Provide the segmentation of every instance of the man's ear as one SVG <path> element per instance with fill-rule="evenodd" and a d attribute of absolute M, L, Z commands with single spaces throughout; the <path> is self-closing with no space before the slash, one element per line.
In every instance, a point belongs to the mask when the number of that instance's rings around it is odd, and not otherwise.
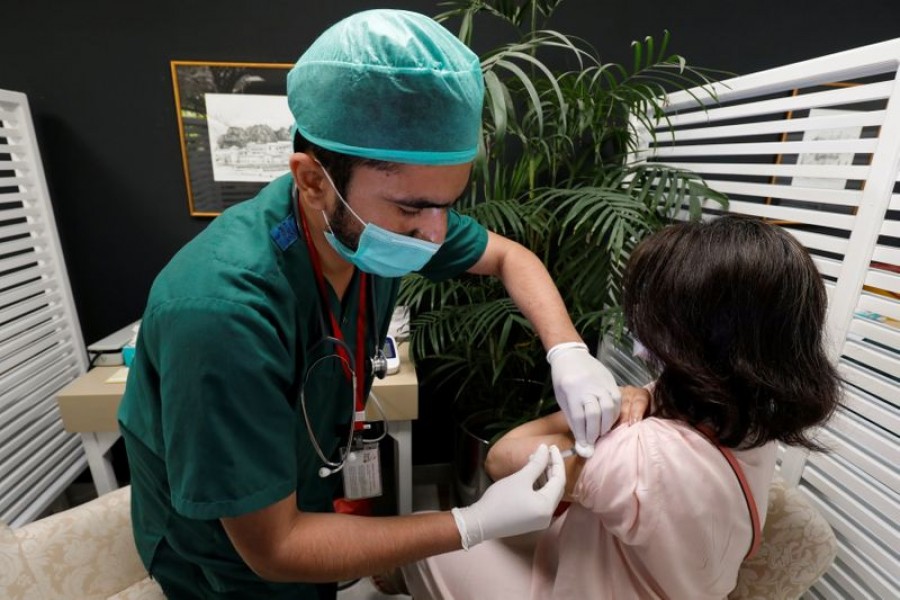
<path fill-rule="evenodd" d="M 289 162 L 294 181 L 300 193 L 301 201 L 314 210 L 327 210 L 331 187 L 323 172 L 322 167 L 310 153 L 298 152 L 291 155 Z"/>

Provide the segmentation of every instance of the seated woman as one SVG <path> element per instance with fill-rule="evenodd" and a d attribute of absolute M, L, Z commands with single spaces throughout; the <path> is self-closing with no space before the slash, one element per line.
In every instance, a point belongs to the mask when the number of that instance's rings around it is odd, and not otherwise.
<path fill-rule="evenodd" d="M 594 455 L 587 460 L 574 456 L 566 460 L 568 509 L 544 532 L 502 542 L 488 542 L 469 550 L 437 556 L 402 569 L 413 598 L 474 599 L 723 599 L 734 588 L 740 564 L 755 546 L 765 517 L 767 492 L 775 469 L 776 441 L 820 451 L 808 429 L 826 422 L 840 400 L 839 379 L 824 350 L 825 290 L 818 272 L 804 248 L 786 231 L 758 220 L 727 215 L 707 223 L 676 224 L 646 238 L 631 255 L 624 279 L 624 309 L 628 328 L 645 347 L 658 372 L 648 419 L 620 425 L 596 442 Z M 564 450 L 574 445 L 563 415 L 557 413 L 514 429 L 492 447 L 486 467 L 496 479 L 518 470 L 540 443 L 553 444 Z M 624 402 L 641 402 L 640 390 L 631 388 Z"/>

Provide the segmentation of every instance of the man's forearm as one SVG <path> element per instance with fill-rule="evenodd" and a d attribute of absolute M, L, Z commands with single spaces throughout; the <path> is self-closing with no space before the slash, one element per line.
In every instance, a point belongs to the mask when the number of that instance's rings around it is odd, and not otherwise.
<path fill-rule="evenodd" d="M 544 265 L 536 255 L 521 245 L 496 234 L 490 234 L 488 249 L 485 256 L 471 271 L 478 274 L 493 275 L 500 278 L 513 301 L 532 325 L 547 350 L 559 343 L 573 341 L 582 341 L 569 316 L 562 298 Z"/>
<path fill-rule="evenodd" d="M 561 342 L 581 341 L 581 338 L 573 325 L 562 298 L 542 262 L 532 253 L 521 246 L 521 250 L 511 252 L 503 264 L 500 277 L 510 296 L 528 320 L 532 323 L 546 350 Z"/>
<path fill-rule="evenodd" d="M 248 556 L 237 547 L 245 561 L 261 578 L 272 581 L 295 582 L 326 582 L 348 580 L 371 575 L 433 555 L 461 549 L 460 536 L 452 515 L 447 511 L 395 517 L 363 517 L 343 514 L 297 513 L 289 528 L 278 544 L 268 554 Z"/>

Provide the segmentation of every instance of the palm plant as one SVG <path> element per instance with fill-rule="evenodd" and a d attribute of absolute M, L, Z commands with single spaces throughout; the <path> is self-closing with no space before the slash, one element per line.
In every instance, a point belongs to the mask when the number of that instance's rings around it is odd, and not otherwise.
<path fill-rule="evenodd" d="M 519 32 L 519 38 L 482 56 L 486 93 L 483 126 L 483 143 L 470 188 L 457 207 L 492 230 L 517 241 L 534 251 L 544 262 L 556 282 L 578 329 L 590 344 L 608 331 L 621 332 L 620 277 L 631 248 L 645 235 L 662 227 L 685 202 L 698 214 L 702 200 L 726 201 L 693 173 L 651 164 L 633 164 L 628 157 L 636 149 L 640 126 L 662 117 L 666 92 L 700 86 L 711 95 L 711 70 L 689 67 L 683 58 L 668 51 L 669 34 L 663 35 L 659 44 L 651 37 L 633 44 L 634 61 L 630 67 L 601 62 L 595 49 L 580 39 L 542 27 L 562 0 L 452 0 L 437 20 L 460 19 L 459 38 L 471 46 L 477 16 L 502 20 Z M 555 404 L 542 344 L 497 280 L 472 276 L 436 283 L 414 275 L 404 281 L 400 301 L 412 309 L 412 354 L 418 361 L 428 357 L 426 377 L 456 390 L 455 400 L 464 413 L 490 407 L 498 430 L 539 415 Z"/>

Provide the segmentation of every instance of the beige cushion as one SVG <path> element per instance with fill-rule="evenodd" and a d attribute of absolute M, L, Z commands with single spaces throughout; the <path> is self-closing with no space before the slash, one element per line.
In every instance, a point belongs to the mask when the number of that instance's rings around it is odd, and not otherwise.
<path fill-rule="evenodd" d="M 18 541 L 14 532 L 5 523 L 0 523 L 0 598 L 21 599 L 32 597 L 37 584 L 21 553 Z"/>
<path fill-rule="evenodd" d="M 737 586 L 729 596 L 729 600 L 785 600 L 798 598 L 831 566 L 837 551 L 836 538 L 828 522 L 804 497 L 798 489 L 786 486 L 781 480 L 775 480 L 770 488 L 768 500 L 768 511 L 763 531 L 761 547 L 754 557 L 744 562 L 739 572 Z"/>
<path fill-rule="evenodd" d="M 23 561 L 27 569 L 22 569 L 6 549 L 8 544 L 1 542 L 3 560 L 22 573 L 7 585 L 5 565 L 0 580 L 0 597 L 13 599 L 78 600 L 105 600 L 140 583 L 139 593 L 148 585 L 157 589 L 157 595 L 129 595 L 122 598 L 164 598 L 160 589 L 148 577 L 135 548 L 130 518 L 130 487 L 124 487 L 84 504 L 34 522 L 15 530 L 6 529 L 4 535 L 12 534 L 19 549 L 19 561 Z"/>

